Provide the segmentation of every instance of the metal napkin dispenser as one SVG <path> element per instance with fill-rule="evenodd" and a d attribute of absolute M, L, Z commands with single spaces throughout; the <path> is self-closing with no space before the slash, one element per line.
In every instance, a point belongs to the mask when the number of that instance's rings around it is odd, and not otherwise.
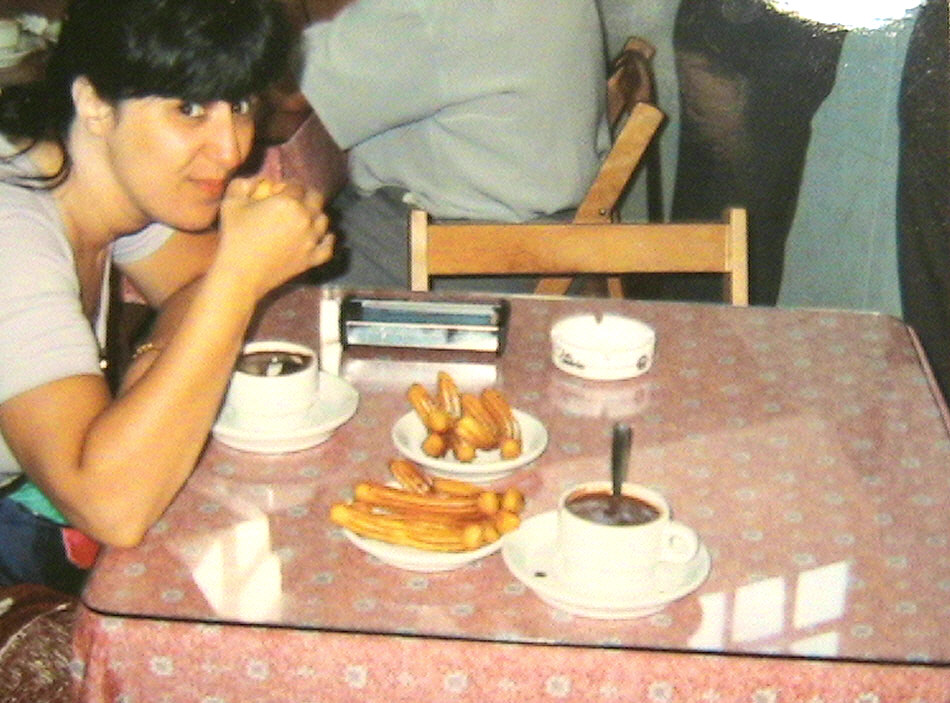
<path fill-rule="evenodd" d="M 347 296 L 342 300 L 340 322 L 344 346 L 369 346 L 432 349 L 501 353 L 504 347 L 510 306 L 507 300 L 424 300 Z"/>

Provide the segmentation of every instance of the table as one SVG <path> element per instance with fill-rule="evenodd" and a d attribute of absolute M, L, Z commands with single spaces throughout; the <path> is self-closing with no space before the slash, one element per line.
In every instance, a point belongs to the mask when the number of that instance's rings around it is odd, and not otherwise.
<path fill-rule="evenodd" d="M 299 453 L 269 457 L 238 452 L 212 440 L 188 484 L 139 548 L 105 550 L 84 593 L 74 666 L 88 701 L 537 700 L 948 701 L 950 695 L 950 423 L 913 335 L 899 320 L 879 314 L 590 299 L 513 297 L 510 335 L 504 354 L 457 361 L 440 352 L 346 353 L 341 371 L 362 393 L 356 415 L 325 444 Z M 527 516 L 549 511 L 562 488 L 581 479 L 606 477 L 611 424 L 628 420 L 636 433 L 630 476 L 665 493 L 678 519 L 697 529 L 712 556 L 712 572 L 697 591 L 644 619 L 604 622 L 571 616 L 546 605 L 509 573 L 498 553 L 452 573 L 422 574 L 389 568 L 353 547 L 327 519 L 328 508 L 362 478 L 386 479 L 392 423 L 408 409 L 403 393 L 411 380 L 433 384 L 438 368 L 448 368 L 465 385 L 495 384 L 548 427 L 551 442 L 542 456 L 506 481 L 525 491 Z M 582 311 L 615 312 L 642 319 L 658 331 L 657 361 L 647 375 L 621 382 L 586 381 L 558 372 L 549 358 L 548 329 L 561 316 Z M 316 345 L 317 289 L 303 285 L 285 292 L 269 306 L 254 334 Z"/>

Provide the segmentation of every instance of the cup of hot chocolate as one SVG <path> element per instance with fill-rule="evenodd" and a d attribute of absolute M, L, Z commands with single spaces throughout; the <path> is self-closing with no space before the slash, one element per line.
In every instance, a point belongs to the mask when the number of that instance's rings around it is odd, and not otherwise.
<path fill-rule="evenodd" d="M 609 480 L 574 485 L 560 496 L 557 511 L 556 563 L 559 577 L 566 585 L 588 592 L 625 594 L 654 590 L 657 586 L 658 571 L 671 565 L 682 565 L 694 558 L 699 550 L 698 534 L 687 526 L 672 519 L 669 503 L 660 493 L 640 484 L 624 483 L 621 494 L 614 498 Z"/>
<path fill-rule="evenodd" d="M 307 346 L 280 340 L 266 340 L 247 343 L 238 358 L 225 398 L 223 412 L 234 428 L 251 432 L 270 433 L 289 433 L 306 425 L 308 413 L 316 401 L 319 388 L 319 372 L 316 352 Z"/>

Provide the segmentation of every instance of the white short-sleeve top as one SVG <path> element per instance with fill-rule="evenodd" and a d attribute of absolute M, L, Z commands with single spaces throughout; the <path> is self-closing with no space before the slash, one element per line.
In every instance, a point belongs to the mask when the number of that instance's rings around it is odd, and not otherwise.
<path fill-rule="evenodd" d="M 78 279 L 73 255 L 60 214 L 49 191 L 0 182 L 0 403 L 23 392 L 52 381 L 77 375 L 101 374 L 100 357 L 105 344 L 105 322 L 108 312 L 108 274 L 103 282 L 103 293 L 97 321 L 91 322 L 83 313 Z M 143 258 L 160 248 L 174 231 L 165 225 L 153 224 L 137 233 L 119 238 L 112 246 L 111 257 L 114 262 L 128 262 Z M 4 474 L 20 473 L 20 469 L 5 442 L 0 437 L 0 484 Z"/>

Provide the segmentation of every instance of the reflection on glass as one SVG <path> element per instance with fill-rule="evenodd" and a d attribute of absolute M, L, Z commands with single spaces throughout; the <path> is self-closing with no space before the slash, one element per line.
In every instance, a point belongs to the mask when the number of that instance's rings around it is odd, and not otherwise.
<path fill-rule="evenodd" d="M 785 582 L 782 578 L 773 577 L 736 588 L 732 624 L 732 637 L 734 642 L 745 642 L 758 640 L 779 634 L 783 631 L 786 594 Z"/>
<path fill-rule="evenodd" d="M 702 610 L 702 618 L 699 626 L 689 640 L 690 648 L 718 651 L 726 648 L 726 643 L 730 638 L 734 642 L 758 642 L 785 634 L 786 623 L 790 623 L 793 631 L 828 625 L 844 616 L 850 567 L 849 563 L 841 561 L 801 572 L 797 577 L 793 599 L 786 598 L 786 580 L 780 577 L 767 578 L 737 588 L 732 596 L 732 617 L 729 621 L 730 597 L 728 591 L 703 594 L 699 599 Z M 824 632 L 804 636 L 788 644 L 788 651 L 798 655 L 828 657 L 838 655 L 841 636 L 835 629 Z M 786 616 L 786 610 L 790 605 L 792 609 L 790 616 Z"/>
<path fill-rule="evenodd" d="M 448 372 L 461 388 L 482 388 L 496 384 L 498 380 L 498 369 L 494 363 L 434 362 L 393 360 L 375 357 L 371 359 L 349 358 L 343 362 L 343 376 L 352 382 L 364 385 L 376 385 L 382 388 L 405 388 L 419 379 L 431 379 L 434 384 L 438 371 Z"/>
<path fill-rule="evenodd" d="M 269 522 L 265 515 L 240 522 L 230 528 L 197 537 L 178 545 L 177 552 L 190 568 L 194 580 L 212 608 L 221 618 L 237 620 L 265 620 L 278 618 L 281 610 L 282 581 L 280 560 L 271 548 Z"/>
<path fill-rule="evenodd" d="M 725 648 L 726 632 L 727 627 L 726 616 L 728 604 L 726 594 L 722 592 L 703 594 L 699 599 L 702 612 L 701 621 L 698 628 L 689 639 L 689 648 L 715 651 L 720 651 Z"/>
<path fill-rule="evenodd" d="M 798 575 L 793 616 L 793 624 L 796 629 L 809 627 L 841 618 L 844 613 L 849 566 L 847 562 L 838 562 L 805 571 Z"/>
<path fill-rule="evenodd" d="M 602 417 L 608 419 L 618 419 L 642 413 L 650 406 L 653 384 L 644 380 L 620 384 L 610 387 L 599 381 L 588 381 L 558 373 L 551 376 L 548 387 L 549 395 L 558 399 L 558 404 L 565 414 L 586 417 Z"/>
<path fill-rule="evenodd" d="M 789 647 L 790 653 L 796 654 L 801 656 L 820 657 L 832 657 L 838 654 L 839 648 L 839 635 L 836 631 L 832 631 L 794 641 Z"/>

